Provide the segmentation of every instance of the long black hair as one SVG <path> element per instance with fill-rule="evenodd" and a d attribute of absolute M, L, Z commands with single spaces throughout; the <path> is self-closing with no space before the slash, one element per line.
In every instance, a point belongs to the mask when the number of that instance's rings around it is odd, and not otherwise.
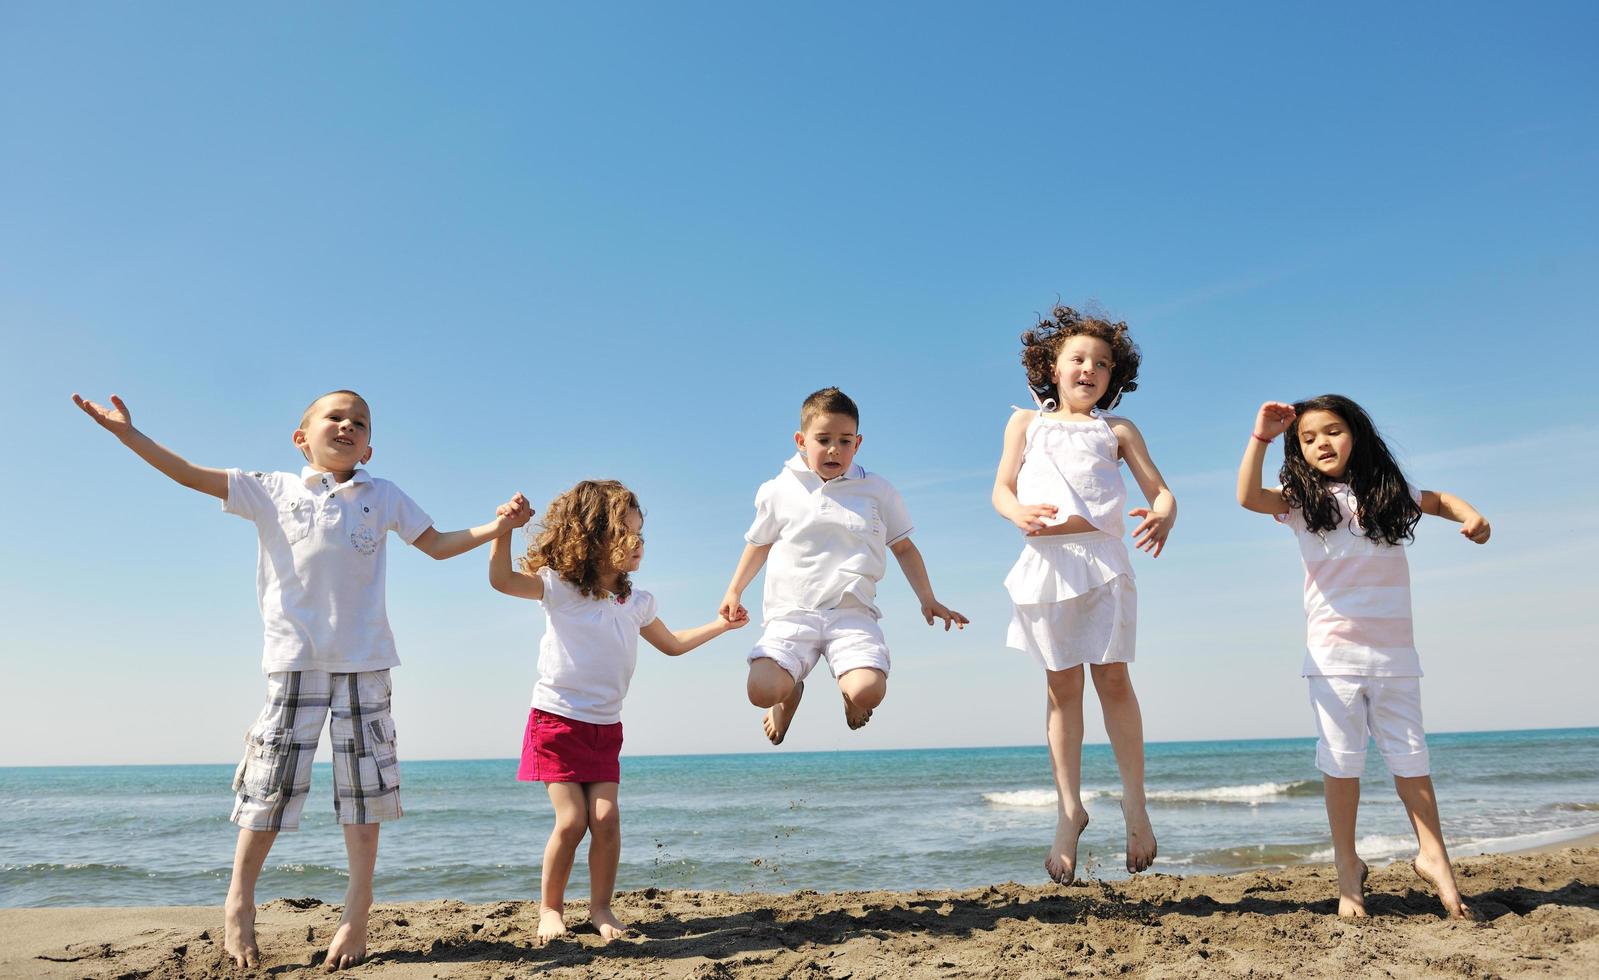
<path fill-rule="evenodd" d="M 1352 449 L 1341 482 L 1347 483 L 1356 501 L 1358 522 L 1363 535 L 1375 543 L 1395 545 L 1414 540 L 1414 528 L 1422 516 L 1402 472 L 1367 413 L 1351 399 L 1337 394 L 1328 394 L 1294 403 L 1296 421 L 1285 436 L 1285 459 L 1279 474 L 1284 501 L 1302 512 L 1308 530 L 1321 534 L 1336 529 L 1341 517 L 1339 502 L 1328 490 L 1329 480 L 1306 461 L 1298 434 L 1299 421 L 1308 412 L 1320 410 L 1335 414 L 1347 424 L 1352 437 Z"/>

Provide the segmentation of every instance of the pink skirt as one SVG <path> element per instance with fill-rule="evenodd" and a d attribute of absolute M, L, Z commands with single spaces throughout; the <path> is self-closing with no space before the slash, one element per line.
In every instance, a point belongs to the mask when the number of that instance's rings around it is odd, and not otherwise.
<path fill-rule="evenodd" d="M 522 781 L 591 783 L 620 781 L 619 753 L 623 742 L 623 727 L 621 723 L 599 725 L 552 714 L 535 708 L 530 711 L 524 735 L 523 746 L 517 778 Z"/>

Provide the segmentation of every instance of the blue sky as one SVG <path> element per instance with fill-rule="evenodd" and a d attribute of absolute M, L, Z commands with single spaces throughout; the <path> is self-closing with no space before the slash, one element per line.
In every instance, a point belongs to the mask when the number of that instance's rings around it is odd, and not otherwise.
<path fill-rule="evenodd" d="M 308 398 L 336 386 L 360 389 L 375 409 L 373 471 L 404 486 L 446 529 L 481 522 L 515 489 L 543 505 L 577 478 L 614 475 L 645 500 L 650 547 L 641 577 L 673 627 L 709 619 L 738 555 L 756 486 L 781 466 L 804 394 L 837 383 L 863 406 L 861 461 L 902 488 L 939 595 L 974 620 L 960 636 L 927 630 L 895 569 L 881 591 L 895 663 L 887 704 L 864 732 L 849 733 L 830 698 L 809 698 L 787 745 L 797 749 L 1041 742 L 1043 679 L 1024 655 L 1004 649 L 1004 576 L 1019 542 L 987 502 L 1008 406 L 1027 399 L 1015 337 L 1058 298 L 1126 318 L 1146 358 L 1140 389 L 1124 401 L 1180 501 L 1168 552 L 1140 567 L 1139 688 L 1151 740 L 1306 735 L 1299 566 L 1291 535 L 1232 503 L 1231 477 L 1258 403 L 1338 390 L 1366 404 L 1420 484 L 1461 494 L 1494 521 L 1495 540 L 1477 549 L 1440 521 L 1424 527 L 1411 557 L 1429 728 L 1440 730 L 1592 724 L 1596 667 L 1591 489 L 1595 482 L 1592 278 L 1599 265 L 1599 82 L 1593 6 L 1186 5 L 982 4 L 279 5 L 270 9 L 10 3 L 0 9 L 0 322 L 13 453 L 0 493 L 14 522 L 0 562 L 0 764 L 227 761 L 261 699 L 252 528 L 157 475 L 76 413 L 67 396 L 123 394 L 146 432 L 202 465 L 296 469 L 289 435 Z M 436 564 L 391 538 L 388 601 L 404 664 L 396 673 L 398 723 L 407 758 L 514 755 L 533 677 L 540 611 L 487 588 L 484 551 Z M 765 744 L 742 689 L 749 630 L 671 662 L 645 648 L 626 710 L 629 752 L 757 751 Z"/>

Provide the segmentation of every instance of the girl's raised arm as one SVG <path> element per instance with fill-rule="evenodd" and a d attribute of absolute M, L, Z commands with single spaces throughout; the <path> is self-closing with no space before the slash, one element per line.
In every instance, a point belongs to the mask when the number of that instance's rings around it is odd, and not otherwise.
<path fill-rule="evenodd" d="M 1237 482 L 1237 500 L 1241 506 L 1254 512 L 1275 515 L 1286 514 L 1289 509 L 1279 490 L 1264 487 L 1262 479 L 1265 455 L 1269 444 L 1292 427 L 1295 416 L 1294 408 L 1287 403 L 1267 402 L 1260 408 L 1247 446 L 1240 464 Z"/>
<path fill-rule="evenodd" d="M 502 517 L 510 517 L 513 527 L 491 541 L 489 556 L 489 581 L 494 590 L 510 595 L 533 600 L 543 599 L 544 590 L 543 581 L 536 575 L 514 570 L 511 561 L 511 550 L 514 527 L 525 525 L 532 516 L 532 508 L 526 505 L 525 499 L 519 493 L 510 504 L 504 505 L 496 512 Z"/>
<path fill-rule="evenodd" d="M 1033 413 L 1019 408 L 1010 419 L 1005 430 L 1002 455 L 997 471 L 991 500 L 997 512 L 1024 532 L 1035 533 L 1045 528 L 1044 519 L 1054 517 L 1058 510 L 1056 506 L 1048 504 L 1020 505 L 1017 496 L 1017 479 L 1022 465 L 1027 428 Z"/>
<path fill-rule="evenodd" d="M 660 618 L 655 618 L 640 630 L 640 635 L 659 651 L 669 656 L 679 656 L 728 631 L 740 628 L 749 622 L 748 613 L 739 605 L 732 620 L 720 617 L 699 627 L 674 632 L 668 628 Z"/>
<path fill-rule="evenodd" d="M 1475 543 L 1482 544 L 1487 542 L 1491 534 L 1491 525 L 1479 512 L 1463 499 L 1442 491 L 1422 491 L 1420 505 L 1422 512 L 1432 516 L 1439 516 L 1462 524 L 1461 534 Z"/>

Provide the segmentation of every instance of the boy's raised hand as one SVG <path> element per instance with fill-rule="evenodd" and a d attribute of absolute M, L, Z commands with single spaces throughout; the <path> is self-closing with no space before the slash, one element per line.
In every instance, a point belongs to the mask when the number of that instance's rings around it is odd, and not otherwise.
<path fill-rule="evenodd" d="M 110 395 L 112 407 L 108 408 L 97 403 L 89 401 L 74 392 L 72 399 L 74 403 L 96 422 L 119 439 L 132 430 L 131 413 L 117 394 Z"/>
<path fill-rule="evenodd" d="M 927 624 L 931 626 L 936 618 L 944 620 L 944 628 L 947 633 L 953 624 L 961 630 L 970 622 L 968 618 L 934 599 L 923 603 L 921 607 L 921 611 Z"/>
<path fill-rule="evenodd" d="M 1285 403 L 1268 401 L 1261 406 L 1255 424 L 1254 433 L 1263 440 L 1270 441 L 1287 431 L 1292 425 L 1297 415 L 1292 405 Z"/>
<path fill-rule="evenodd" d="M 506 530 L 523 527 L 530 521 L 534 514 L 534 510 L 522 493 L 517 492 L 510 500 L 496 508 L 496 514 L 501 521 Z"/>

